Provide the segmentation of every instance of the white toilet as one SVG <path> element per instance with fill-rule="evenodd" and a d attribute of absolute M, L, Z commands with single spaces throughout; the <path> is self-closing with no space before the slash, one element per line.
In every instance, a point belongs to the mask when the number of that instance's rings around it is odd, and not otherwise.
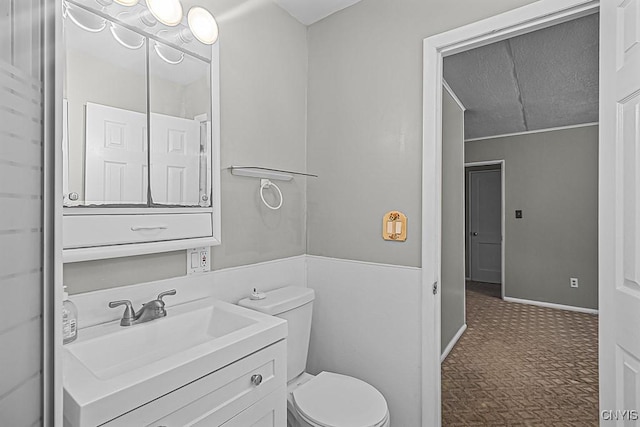
<path fill-rule="evenodd" d="M 370 384 L 355 378 L 328 372 L 322 372 L 315 377 L 305 372 L 311 326 L 314 291 L 308 288 L 290 286 L 266 292 L 266 298 L 260 300 L 244 299 L 237 303 L 242 306 L 285 319 L 288 323 L 287 352 L 287 404 L 288 410 L 287 423 L 288 427 L 388 427 L 391 422 L 386 401 L 382 394 Z"/>

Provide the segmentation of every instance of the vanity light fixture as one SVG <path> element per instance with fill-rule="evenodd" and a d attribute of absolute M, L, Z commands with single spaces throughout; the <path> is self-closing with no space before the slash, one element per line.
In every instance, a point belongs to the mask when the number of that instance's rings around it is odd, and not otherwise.
<path fill-rule="evenodd" d="M 191 8 L 188 13 L 188 24 L 194 36 L 202 43 L 210 45 L 215 43 L 218 38 L 219 31 L 217 23 L 213 15 L 207 10 L 201 7 L 197 6 Z"/>
<path fill-rule="evenodd" d="M 118 19 L 127 24 L 137 27 L 141 24 L 149 28 L 154 27 L 157 23 L 156 19 L 148 9 L 144 9 L 136 11 L 128 12 L 130 11 L 123 12 L 117 15 Z"/>
<path fill-rule="evenodd" d="M 167 26 L 175 26 L 179 24 L 183 17 L 183 11 L 182 6 L 179 0 L 147 0 L 146 2 L 149 10 L 156 19 Z"/>
<path fill-rule="evenodd" d="M 216 43 L 219 35 L 219 27 L 213 15 L 205 8 L 198 6 L 190 7 L 187 17 L 188 28 L 182 26 L 175 29 L 162 29 L 155 34 L 176 45 L 183 45 L 191 42 L 195 39 L 204 44 L 209 45 Z M 179 0 L 146 0 L 146 8 L 135 8 L 119 13 L 116 18 L 125 24 L 140 28 L 141 25 L 148 28 L 155 27 L 158 21 L 168 26 L 176 27 L 182 22 L 183 14 L 182 5 Z M 100 32 L 108 26 L 107 20 L 64 0 L 63 5 L 63 17 L 67 17 L 79 27 L 86 31 L 95 33 Z M 122 45 L 130 49 L 138 49 L 144 45 L 144 40 L 134 39 L 118 26 L 111 24 L 109 29 L 114 38 Z M 155 44 L 155 50 L 162 59 L 171 64 L 178 64 L 184 59 Z M 126 6 L 135 6 L 140 0 L 94 0 L 104 10 L 114 3 Z"/>
<path fill-rule="evenodd" d="M 177 45 L 181 45 L 192 42 L 194 38 L 192 32 L 187 27 L 183 27 L 175 30 L 162 30 L 158 31 L 157 36 L 165 40 L 172 42 Z"/>

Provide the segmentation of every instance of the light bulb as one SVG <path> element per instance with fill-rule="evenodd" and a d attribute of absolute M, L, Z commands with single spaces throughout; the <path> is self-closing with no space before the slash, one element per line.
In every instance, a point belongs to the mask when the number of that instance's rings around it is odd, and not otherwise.
<path fill-rule="evenodd" d="M 183 15 L 183 11 L 182 6 L 179 0 L 147 0 L 147 6 L 149 10 L 156 19 L 167 26 L 176 26 L 181 22 Z"/>
<path fill-rule="evenodd" d="M 214 44 L 218 38 L 219 31 L 217 23 L 215 19 L 211 13 L 202 7 L 192 7 L 188 13 L 188 24 L 194 36 L 201 42 L 205 44 Z"/>
<path fill-rule="evenodd" d="M 133 6 L 137 4 L 138 2 L 138 0 L 114 0 L 115 2 L 124 6 Z"/>

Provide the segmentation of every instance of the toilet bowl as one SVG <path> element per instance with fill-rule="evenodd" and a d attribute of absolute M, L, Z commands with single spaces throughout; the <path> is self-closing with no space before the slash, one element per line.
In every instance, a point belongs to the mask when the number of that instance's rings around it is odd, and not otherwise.
<path fill-rule="evenodd" d="M 242 306 L 285 319 L 288 323 L 287 352 L 287 427 L 388 427 L 390 423 L 390 416 L 385 398 L 376 388 L 362 380 L 338 373 L 322 372 L 315 376 L 305 373 L 311 327 L 312 307 L 315 294 L 313 289 L 289 286 L 267 292 L 264 299 L 245 298 L 237 303 Z"/>
<path fill-rule="evenodd" d="M 364 381 L 348 376 L 327 372 L 323 372 L 315 376 L 305 373 L 288 384 L 287 393 L 288 427 L 388 427 L 390 422 L 386 401 L 380 392 Z"/>

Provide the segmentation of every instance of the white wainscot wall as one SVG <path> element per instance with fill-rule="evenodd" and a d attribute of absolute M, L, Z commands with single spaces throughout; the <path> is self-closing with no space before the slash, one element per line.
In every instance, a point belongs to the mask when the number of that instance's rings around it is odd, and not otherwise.
<path fill-rule="evenodd" d="M 215 271 L 208 273 L 109 289 L 70 296 L 79 309 L 79 325 L 80 329 L 97 324 L 120 319 L 124 308 L 110 309 L 108 303 L 115 300 L 130 299 L 136 310 L 144 303 L 154 299 L 161 292 L 171 289 L 177 289 L 177 295 L 165 297 L 170 316 L 170 306 L 205 297 L 213 297 L 233 303 L 247 296 L 255 286 L 263 291 L 290 285 L 314 288 L 316 294 L 307 371 L 313 374 L 329 371 L 360 378 L 376 387 L 386 398 L 391 414 L 392 426 L 421 426 L 420 412 L 421 380 L 421 272 L 419 268 L 397 266 L 303 255 L 294 257 Z"/>
<path fill-rule="evenodd" d="M 322 371 L 330 371 L 359 378 L 373 385 L 384 395 L 389 405 L 392 426 L 417 426 L 421 425 L 421 294 L 421 270 L 416 268 L 307 256 L 307 272 L 308 286 L 316 291 L 308 366 L 308 371 L 314 375 Z"/>

